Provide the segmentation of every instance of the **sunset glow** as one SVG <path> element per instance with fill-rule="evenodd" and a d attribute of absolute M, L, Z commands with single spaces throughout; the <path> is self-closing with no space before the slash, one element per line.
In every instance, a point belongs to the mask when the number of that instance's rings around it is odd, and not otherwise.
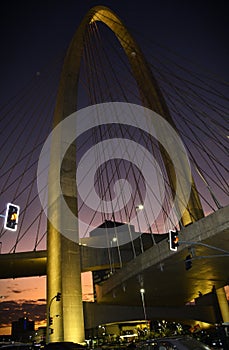
<path fill-rule="evenodd" d="M 1 280 L 0 283 L 0 335 L 11 335 L 11 323 L 26 315 L 31 320 L 35 321 L 35 329 L 46 325 L 46 276 L 38 277 L 24 278 Z M 93 292 L 92 275 L 90 271 L 82 274 L 83 301 L 93 301 L 94 299 Z"/>

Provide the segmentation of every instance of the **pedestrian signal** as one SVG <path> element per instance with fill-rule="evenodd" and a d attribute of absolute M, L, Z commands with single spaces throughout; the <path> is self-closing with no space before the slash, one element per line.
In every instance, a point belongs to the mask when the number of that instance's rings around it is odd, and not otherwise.
<path fill-rule="evenodd" d="M 8 203 L 7 206 L 4 223 L 4 228 L 8 230 L 15 231 L 17 230 L 17 228 L 19 213 L 20 207 L 14 204 Z"/>

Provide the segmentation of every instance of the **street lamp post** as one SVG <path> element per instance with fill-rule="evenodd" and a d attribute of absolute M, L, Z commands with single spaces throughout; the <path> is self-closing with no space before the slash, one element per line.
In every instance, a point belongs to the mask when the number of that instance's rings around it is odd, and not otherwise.
<path fill-rule="evenodd" d="M 141 253 L 145 252 L 144 251 L 144 249 L 141 235 L 141 231 L 139 219 L 137 214 L 137 220 L 138 228 L 140 235 L 140 241 Z M 135 208 L 137 212 L 138 211 L 142 211 L 144 208 L 145 207 L 141 204 L 140 204 Z"/>
<path fill-rule="evenodd" d="M 117 241 L 117 237 L 114 236 L 110 242 L 111 250 L 111 271 L 110 271 L 112 275 L 115 270 L 115 266 L 113 266 L 114 264 L 113 248 L 113 243 L 116 243 Z"/>
<path fill-rule="evenodd" d="M 130 243 L 131 241 L 134 257 L 135 259 L 136 257 L 136 253 L 134 244 L 132 236 L 131 227 L 129 222 L 126 224 L 128 225 L 128 229 L 130 238 Z"/>
<path fill-rule="evenodd" d="M 142 300 L 142 303 L 144 315 L 144 319 L 147 320 L 146 312 L 145 303 L 145 290 L 146 289 L 142 288 L 141 287 L 140 292 Z"/>

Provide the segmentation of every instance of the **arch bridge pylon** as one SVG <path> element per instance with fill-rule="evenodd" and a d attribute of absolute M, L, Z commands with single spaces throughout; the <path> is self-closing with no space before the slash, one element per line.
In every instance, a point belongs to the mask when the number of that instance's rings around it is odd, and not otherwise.
<path fill-rule="evenodd" d="M 61 202 L 58 198 L 54 200 L 56 191 L 55 186 L 49 186 L 48 213 L 52 220 L 48 221 L 47 248 L 47 307 L 57 292 L 61 292 L 61 301 L 52 303 L 51 313 L 62 316 L 55 319 L 54 332 L 49 336 L 50 342 L 69 341 L 79 343 L 84 342 L 84 320 L 82 302 L 81 279 L 81 262 L 79 246 L 74 242 L 64 237 L 58 229 L 50 223 L 54 220 L 58 221 L 57 228 L 67 223 L 69 228 L 78 234 L 78 228 L 73 227 L 73 223 L 61 215 L 62 210 Z M 111 29 L 118 39 L 128 59 L 141 96 L 143 106 L 153 110 L 162 116 L 175 128 L 164 99 L 155 79 L 139 47 L 117 15 L 108 8 L 101 6 L 96 6 L 87 13 L 78 28 L 68 49 L 63 66 L 54 114 L 54 127 L 77 109 L 76 100 L 81 59 L 84 43 L 86 28 L 95 21 L 101 21 Z M 75 177 L 76 161 L 74 145 L 70 145 L 62 164 L 61 173 L 61 187 L 64 198 L 73 213 L 77 213 L 77 205 Z M 184 226 L 203 217 L 203 212 L 197 192 L 193 182 L 190 200 L 181 220 Z M 56 166 L 61 148 L 61 141 L 57 147 L 56 142 L 51 153 L 51 163 L 49 177 L 49 184 L 56 173 Z M 176 184 L 176 179 L 173 167 L 167 158 L 167 154 L 161 150 L 171 187 L 175 192 Z"/>

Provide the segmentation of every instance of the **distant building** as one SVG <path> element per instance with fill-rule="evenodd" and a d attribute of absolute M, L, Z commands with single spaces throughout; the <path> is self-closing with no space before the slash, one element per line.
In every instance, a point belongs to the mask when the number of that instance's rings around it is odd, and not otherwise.
<path fill-rule="evenodd" d="M 85 237 L 80 239 L 81 244 L 99 248 L 114 248 L 122 245 L 127 244 L 133 240 L 134 240 L 140 236 L 140 232 L 135 232 L 134 225 L 126 223 L 117 222 L 115 221 L 105 220 L 105 222 L 100 225 L 90 232 L 90 237 Z"/>
<path fill-rule="evenodd" d="M 30 321 L 27 317 L 23 317 L 16 321 L 12 322 L 12 334 L 11 332 L 12 339 L 16 341 L 29 342 L 32 338 L 34 334 L 34 321 Z"/>

